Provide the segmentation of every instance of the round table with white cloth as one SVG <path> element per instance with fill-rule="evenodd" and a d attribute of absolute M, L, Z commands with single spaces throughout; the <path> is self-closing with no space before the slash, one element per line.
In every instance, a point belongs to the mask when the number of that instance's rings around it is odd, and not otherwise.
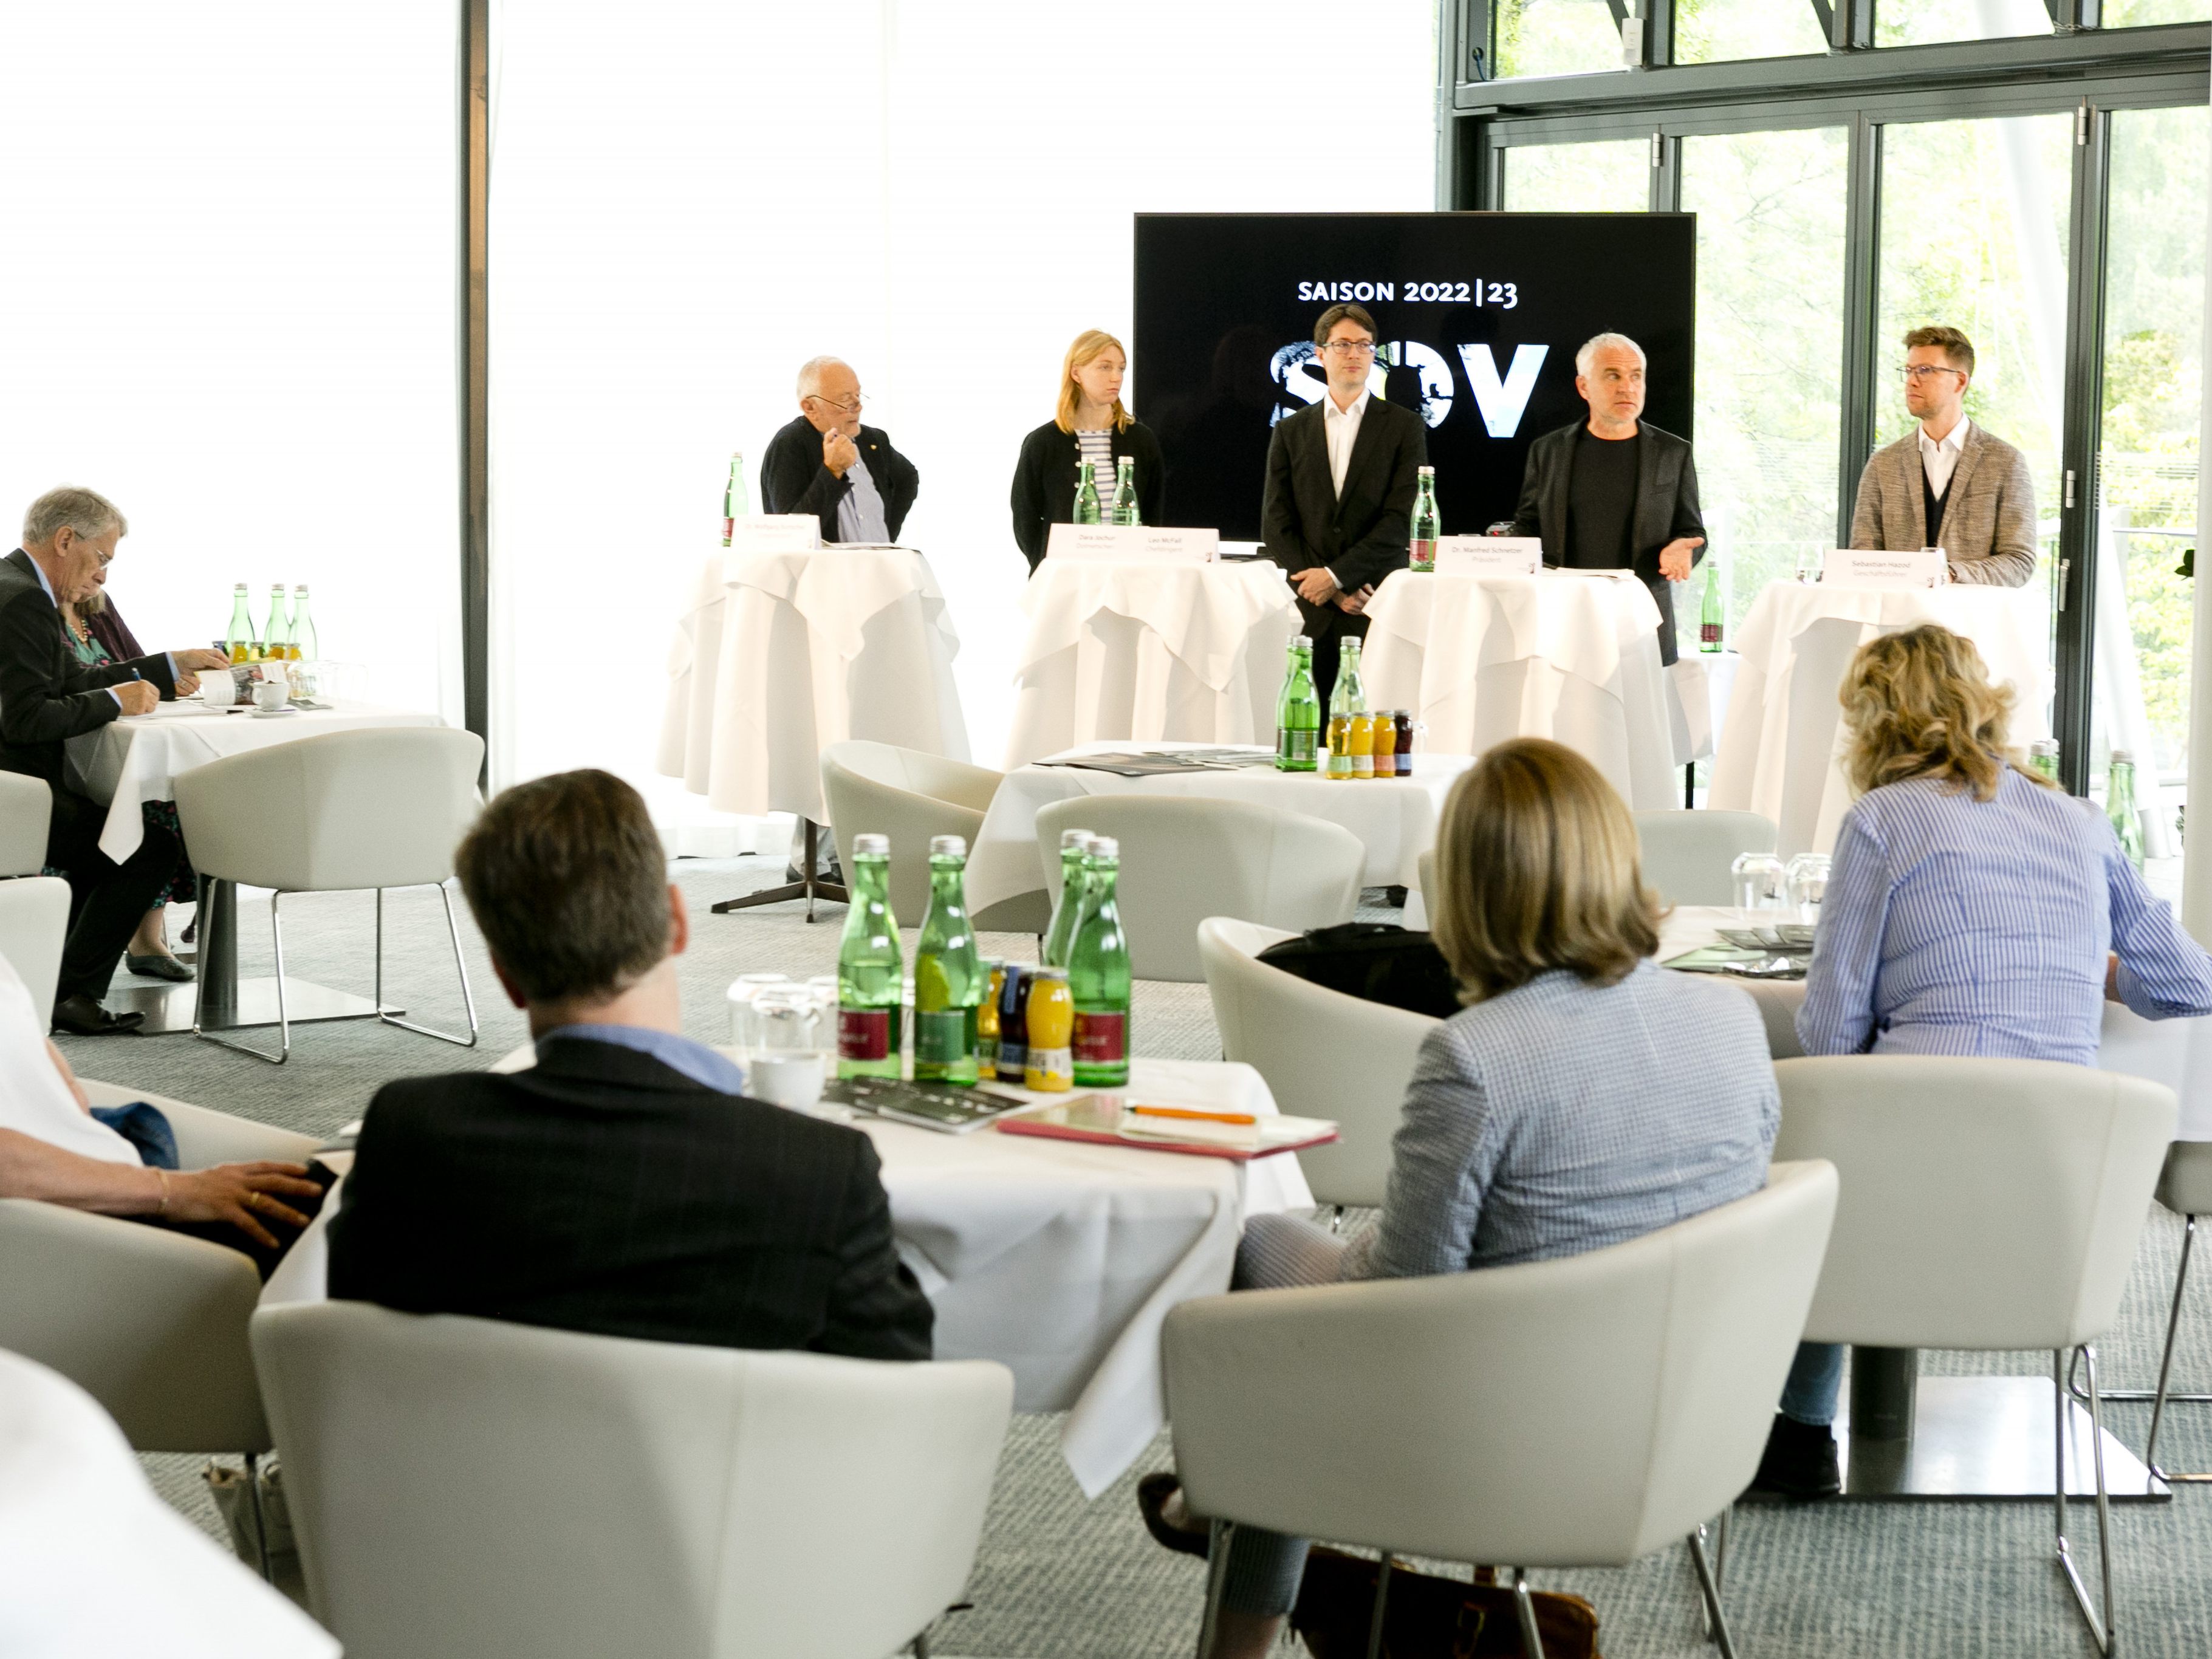
<path fill-rule="evenodd" d="M 1839 584 L 1777 581 L 1758 595 L 1735 639 L 1740 664 L 1712 773 L 1709 800 L 1712 807 L 1756 811 L 1778 824 L 1780 854 L 1831 851 L 1850 798 L 1837 752 L 1842 734 L 1838 691 L 1853 651 L 1875 635 L 1933 621 L 1974 641 L 1996 682 L 2009 682 L 2017 692 L 2010 737 L 2017 746 L 2048 734 L 2048 598 L 2042 591 L 1964 584 L 1917 590 L 1883 590 Z"/>
<path fill-rule="evenodd" d="M 197 698 L 161 702 L 151 715 L 123 717 L 65 742 L 64 756 L 70 777 L 88 796 L 108 807 L 100 841 L 100 850 L 119 863 L 130 858 L 143 838 L 143 804 L 173 799 L 176 775 L 228 755 L 337 732 L 382 727 L 444 725 L 435 714 L 347 702 L 320 709 L 289 709 L 276 713 L 209 711 Z"/>
<path fill-rule="evenodd" d="M 1131 792 L 1223 799 L 1296 811 L 1337 823 L 1359 838 L 1367 853 L 1363 886 L 1410 885 L 1416 880 L 1418 855 L 1433 843 L 1445 796 L 1456 778 L 1473 763 L 1470 756 L 1416 751 L 1413 776 L 1383 781 L 1329 781 L 1319 773 L 1278 773 L 1272 764 L 1132 778 L 1102 770 L 1033 763 L 1008 772 L 998 787 L 972 847 L 966 873 L 969 908 L 979 910 L 1006 898 L 1047 889 L 1047 875 L 1036 842 L 1036 817 L 1041 807 L 1074 796 Z M 1130 749 L 1130 745 L 1089 744 L 1071 754 Z M 1201 753 L 1206 745 L 1173 745 L 1178 750 Z"/>
<path fill-rule="evenodd" d="M 933 1352 L 938 1359 L 994 1358 L 1014 1371 L 1016 1410 L 1068 1413 L 1060 1437 L 1064 1458 L 1087 1496 L 1101 1493 L 1144 1451 L 1165 1422 L 1159 1348 L 1162 1322 L 1177 1302 L 1226 1291 L 1246 1215 L 1312 1208 L 1313 1200 L 1294 1152 L 1243 1162 L 1004 1133 L 988 1128 L 956 1136 L 864 1117 L 856 1121 L 878 1152 L 897 1248 L 935 1308 Z M 1151 1103 L 1273 1115 L 1277 1107 L 1260 1073 L 1242 1063 L 1167 1060 L 1133 1059 L 1127 1095 Z M 322 1228 L 343 1198 L 334 1187 L 318 1217 L 264 1288 L 263 1304 L 320 1299 L 326 1294 L 327 1248 Z M 514 1072 L 535 1063 L 527 1043 L 493 1067 Z M 334 1168 L 350 1168 L 350 1153 L 326 1155 Z"/>
<path fill-rule="evenodd" d="M 1301 628 L 1297 605 L 1282 569 L 1271 562 L 1118 562 L 1047 557 L 1029 580 L 1022 601 L 1029 628 L 1016 668 L 1014 709 L 1006 760 L 1007 769 L 1091 741 L 1253 743 L 1272 741 L 1275 704 L 1285 671 L 1287 645 Z"/>
<path fill-rule="evenodd" d="M 1658 654 L 1658 608 L 1641 580 L 1628 573 L 1546 571 L 1532 576 L 1392 573 L 1369 603 L 1364 674 L 1370 707 L 1409 708 L 1427 726 L 1425 744 L 1440 753 L 1478 755 L 1498 742 L 1521 735 L 1553 738 L 1587 757 L 1636 810 L 1679 805 L 1673 696 Z"/>
<path fill-rule="evenodd" d="M 830 546 L 805 553 L 714 553 L 705 562 L 673 641 L 658 767 L 724 812 L 754 815 L 782 811 L 827 823 L 819 777 L 819 754 L 835 742 L 864 738 L 967 761 L 969 744 L 951 666 L 959 643 L 936 577 L 921 553 L 902 548 Z"/>

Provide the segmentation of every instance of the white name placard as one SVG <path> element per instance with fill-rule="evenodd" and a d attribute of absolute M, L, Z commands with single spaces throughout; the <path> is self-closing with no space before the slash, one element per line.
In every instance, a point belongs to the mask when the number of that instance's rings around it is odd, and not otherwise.
<path fill-rule="evenodd" d="M 775 554 L 815 550 L 820 547 L 820 520 L 813 514 L 767 514 L 740 517 L 732 521 L 732 540 L 729 550 L 732 555 Z"/>
<path fill-rule="evenodd" d="M 1542 548 L 1540 538 L 1528 538 L 1462 535 L 1439 538 L 1437 546 L 1437 572 L 1446 575 L 1531 575 L 1541 568 Z"/>
<path fill-rule="evenodd" d="M 1826 583 L 1892 591 L 1915 590 L 1944 586 L 1948 580 L 1948 558 L 1943 550 L 1893 550 L 1838 549 L 1831 553 L 1824 567 L 1822 580 Z"/>
<path fill-rule="evenodd" d="M 1074 525 L 1062 522 L 1051 526 L 1048 543 L 1047 557 L 1119 562 L 1195 563 L 1215 562 L 1218 556 L 1219 537 L 1216 529 Z"/>

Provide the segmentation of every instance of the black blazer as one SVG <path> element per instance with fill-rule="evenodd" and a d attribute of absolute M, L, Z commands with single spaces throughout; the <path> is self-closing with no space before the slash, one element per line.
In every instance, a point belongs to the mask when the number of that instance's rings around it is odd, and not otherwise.
<path fill-rule="evenodd" d="M 764 453 L 762 465 L 763 501 L 768 513 L 780 514 L 814 514 L 818 515 L 824 543 L 837 541 L 837 507 L 853 487 L 849 476 L 841 478 L 822 463 L 822 434 L 802 415 L 778 431 Z M 916 468 L 893 447 L 885 432 L 863 424 L 854 443 L 884 502 L 888 536 L 895 542 L 918 495 L 919 476 Z"/>
<path fill-rule="evenodd" d="M 808 1350 L 867 1358 L 929 1358 L 933 1310 L 894 1249 L 890 1213 L 872 1144 L 858 1131 L 706 1088 L 649 1055 L 612 1044 L 572 1037 L 543 1044 L 536 1068 L 512 1075 L 477 1073 L 400 1079 L 380 1089 L 363 1119 L 355 1164 L 330 1229 L 330 1294 L 416 1312 L 451 1312 L 571 1330 L 728 1347 Z"/>
<path fill-rule="evenodd" d="M 1425 425 L 1412 410 L 1372 398 L 1363 416 L 1340 499 L 1333 484 L 1321 401 L 1285 417 L 1275 427 L 1268 450 L 1261 527 L 1267 555 L 1292 575 L 1317 565 L 1329 568 L 1347 592 L 1380 582 L 1390 572 L 1407 564 L 1410 515 L 1418 495 L 1418 468 L 1425 463 Z"/>
<path fill-rule="evenodd" d="M 140 657 L 99 669 L 85 668 L 69 644 L 56 605 L 48 597 L 29 555 L 19 548 L 0 562 L 0 769 L 43 778 L 57 791 L 64 788 L 64 740 L 102 726 L 119 717 L 119 706 L 105 688 L 141 678 L 155 684 L 165 701 L 175 694 L 166 655 Z"/>
<path fill-rule="evenodd" d="M 1680 537 L 1705 537 L 1692 446 L 1687 441 L 1642 422 L 1637 496 L 1631 523 L 1632 567 L 1650 591 L 1661 613 L 1660 643 L 1662 663 L 1673 664 L 1677 654 L 1672 584 L 1659 574 L 1658 555 L 1665 544 Z M 1529 450 L 1512 533 L 1541 538 L 1545 563 L 1556 567 L 1565 564 L 1572 465 L 1577 434 L 1585 423 L 1579 422 L 1535 439 Z M 1692 567 L 1702 560 L 1704 548 L 1692 550 Z"/>
<path fill-rule="evenodd" d="M 1012 484 L 1011 502 L 1014 534 L 1032 573 L 1045 556 L 1051 525 L 1072 522 L 1081 448 L 1077 438 L 1049 421 L 1028 434 L 1023 442 Z M 1157 437 L 1143 422 L 1133 422 L 1127 429 L 1109 429 L 1109 448 L 1117 464 L 1123 455 L 1132 457 L 1139 514 L 1146 526 L 1165 525 L 1164 488 L 1166 473 Z"/>

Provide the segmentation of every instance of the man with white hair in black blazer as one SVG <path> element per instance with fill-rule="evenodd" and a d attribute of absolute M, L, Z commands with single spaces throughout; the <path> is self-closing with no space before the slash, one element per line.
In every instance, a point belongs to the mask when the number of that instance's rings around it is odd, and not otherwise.
<path fill-rule="evenodd" d="M 1540 436 L 1530 447 L 1512 534 L 1541 538 L 1546 564 L 1570 568 L 1631 569 L 1645 583 L 1659 609 L 1662 663 L 1677 660 L 1673 586 L 1687 580 L 1705 542 L 1694 462 L 1690 442 L 1642 420 L 1646 392 L 1646 357 L 1641 347 L 1624 335 L 1608 332 L 1595 336 L 1577 352 L 1577 389 L 1589 407 L 1588 419 Z"/>

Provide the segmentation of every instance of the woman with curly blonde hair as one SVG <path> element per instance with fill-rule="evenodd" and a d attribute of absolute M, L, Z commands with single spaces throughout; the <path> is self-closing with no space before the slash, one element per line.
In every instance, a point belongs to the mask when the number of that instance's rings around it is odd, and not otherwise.
<path fill-rule="evenodd" d="M 1844 769 L 1858 796 L 1840 826 L 1796 1032 L 1809 1055 L 1885 1053 L 2023 1058 L 2094 1065 L 2106 994 L 2152 1019 L 2212 1013 L 2212 957 L 2181 930 L 2166 903 L 2153 896 L 2100 812 L 2016 764 L 2007 746 L 2013 691 L 1992 683 L 1972 641 L 1930 623 L 1870 640 L 1853 657 L 1839 694 L 1847 734 Z M 1797 1496 L 1820 1496 L 1838 1489 L 1832 1423 L 1842 1350 L 1806 1344 L 1791 1376 L 1757 1485 Z"/>

